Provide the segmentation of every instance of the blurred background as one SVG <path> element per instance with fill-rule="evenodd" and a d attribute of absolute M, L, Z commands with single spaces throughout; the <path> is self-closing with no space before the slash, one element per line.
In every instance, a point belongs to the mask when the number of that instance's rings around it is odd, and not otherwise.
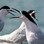
<path fill-rule="evenodd" d="M 37 22 L 39 26 L 39 27 L 42 31 L 43 33 L 44 31 L 44 0 L 0 0 L 0 9 L 1 7 L 6 5 L 11 7 L 12 9 L 12 7 L 17 9 L 20 10 L 24 10 L 28 11 L 33 9 L 36 10 L 37 13 L 36 14 L 38 21 Z M 11 19 L 9 18 L 13 15 L 8 14 L 5 19 L 5 25 L 3 29 L 0 33 L 0 35 L 8 34 L 12 32 L 20 26 L 21 22 L 21 20 L 19 19 Z M 13 13 L 17 16 L 21 15 L 19 14 Z"/>

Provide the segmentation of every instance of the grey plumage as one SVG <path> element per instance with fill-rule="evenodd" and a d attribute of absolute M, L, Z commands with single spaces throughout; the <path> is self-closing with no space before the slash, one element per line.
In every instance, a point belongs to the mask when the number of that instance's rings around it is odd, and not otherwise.
<path fill-rule="evenodd" d="M 1 19 L 0 22 L 0 30 L 1 32 L 4 26 L 4 23 Z"/>
<path fill-rule="evenodd" d="M 12 10 L 11 10 L 9 6 L 4 6 L 0 8 L 0 32 L 1 32 L 4 26 L 4 22 L 5 16 L 9 13 L 13 15 L 14 16 L 16 16 L 12 13 L 10 12 L 16 12 Z"/>

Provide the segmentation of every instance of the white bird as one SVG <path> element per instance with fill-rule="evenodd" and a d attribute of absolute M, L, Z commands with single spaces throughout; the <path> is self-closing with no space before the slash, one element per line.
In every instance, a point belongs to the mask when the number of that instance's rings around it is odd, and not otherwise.
<path fill-rule="evenodd" d="M 5 16 L 9 13 L 13 15 L 15 14 L 10 13 L 12 12 L 10 11 L 15 12 L 9 8 L 11 7 L 5 6 L 4 6 L 0 8 L 0 32 L 1 32 L 4 26 L 4 24 Z"/>
<path fill-rule="evenodd" d="M 20 17 L 19 18 L 22 20 L 22 22 L 24 22 L 25 24 L 26 39 L 27 39 L 28 44 L 44 44 L 44 33 L 42 33 L 42 31 L 39 28 L 36 22 L 35 21 L 36 18 L 33 15 L 35 15 L 36 12 L 34 10 L 31 10 L 29 12 L 26 12 L 26 11 L 21 11 L 21 13 L 20 13 L 20 11 L 17 11 L 17 10 L 16 11 L 23 15 Z M 32 16 L 31 15 L 32 15 Z M 13 18 L 14 18 L 14 17 Z"/>

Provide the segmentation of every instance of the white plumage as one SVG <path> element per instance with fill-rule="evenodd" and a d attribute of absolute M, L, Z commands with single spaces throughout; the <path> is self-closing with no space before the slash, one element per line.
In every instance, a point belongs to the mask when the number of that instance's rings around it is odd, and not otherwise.
<path fill-rule="evenodd" d="M 0 44 L 21 44 L 26 38 L 24 26 L 25 28 L 25 26 L 24 22 L 22 22 L 19 28 L 14 31 L 11 33 L 6 35 L 0 36 Z"/>
<path fill-rule="evenodd" d="M 25 26 L 26 37 L 28 44 L 44 44 L 44 35 L 39 28 L 38 25 L 35 24 L 26 17 L 24 16 L 26 15 L 22 15 L 22 17 L 19 17 L 23 20 L 21 21 L 24 22 Z M 31 16 L 30 15 L 30 17 L 31 17 Z"/>
<path fill-rule="evenodd" d="M 23 11 L 20 12 L 20 11 L 16 9 L 13 9 L 17 11 L 18 13 L 19 11 L 21 15 L 22 14 L 20 18 L 22 21 L 23 22 L 24 22 L 25 27 L 24 28 L 26 33 L 26 37 L 28 44 L 44 44 L 44 35 L 40 29 L 39 28 L 35 21 L 35 18 L 37 20 L 35 16 L 35 12 L 36 14 L 35 10 L 30 10 L 29 12 Z"/>
<path fill-rule="evenodd" d="M 0 33 L 2 30 L 4 26 L 5 21 L 4 21 L 7 14 L 9 13 L 13 15 L 15 15 L 12 13 L 11 12 L 15 12 L 13 10 L 10 10 L 10 7 L 7 6 L 4 6 L 0 8 Z M 10 11 L 12 11 L 10 12 Z"/>
<path fill-rule="evenodd" d="M 2 9 L 1 11 L 0 9 L 0 31 L 3 29 L 4 25 L 5 16 L 6 16 L 8 12 L 7 11 L 6 9 Z"/>

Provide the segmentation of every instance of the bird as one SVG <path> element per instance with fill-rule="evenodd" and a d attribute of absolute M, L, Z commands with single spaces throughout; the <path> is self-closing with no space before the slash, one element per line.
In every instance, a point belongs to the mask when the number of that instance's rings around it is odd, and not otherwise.
<path fill-rule="evenodd" d="M 22 41 L 25 40 L 25 34 L 21 32 L 24 31 L 24 29 L 22 29 L 24 27 L 24 23 L 21 24 L 21 26 L 16 30 L 11 33 L 6 35 L 0 36 L 0 44 L 10 44 L 11 43 L 11 44 L 14 44 L 15 43 L 15 44 L 22 44 Z M 1 24 L 2 26 L 0 27 L 1 28 L 1 32 L 4 26 L 3 25 L 4 25 L 4 19 L 5 17 L 9 13 L 12 14 L 13 16 L 15 16 L 13 13 L 10 12 L 15 12 L 16 13 L 15 11 L 11 10 L 9 6 L 4 6 L 0 8 L 0 19 L 2 23 Z M 17 19 L 18 17 L 16 17 Z M 2 28 L 1 27 L 2 27 Z M 20 30 L 20 31 L 19 31 Z M 13 42 L 14 41 L 14 42 Z"/>
<path fill-rule="evenodd" d="M 15 11 L 19 12 L 20 14 L 23 14 L 21 16 L 18 17 L 22 20 L 22 22 L 24 22 L 25 25 L 25 28 L 24 28 L 26 33 L 26 40 L 27 40 L 28 44 L 44 44 L 44 33 L 40 29 L 35 20 L 37 19 L 35 18 L 35 13 L 37 12 L 35 10 L 31 10 L 27 12 L 26 11 L 18 11 L 18 10 Z M 15 18 L 14 16 L 13 18 Z M 15 9 L 14 9 L 15 10 Z M 30 12 L 31 11 L 31 12 Z M 34 15 L 34 16 L 33 15 Z"/>
<path fill-rule="evenodd" d="M 10 8 L 9 6 L 2 6 L 0 9 L 0 33 L 3 29 L 4 25 L 5 21 L 4 23 L 5 17 L 8 13 L 9 13 L 13 15 L 14 17 L 14 14 L 10 12 L 15 12 L 11 9 Z"/>

